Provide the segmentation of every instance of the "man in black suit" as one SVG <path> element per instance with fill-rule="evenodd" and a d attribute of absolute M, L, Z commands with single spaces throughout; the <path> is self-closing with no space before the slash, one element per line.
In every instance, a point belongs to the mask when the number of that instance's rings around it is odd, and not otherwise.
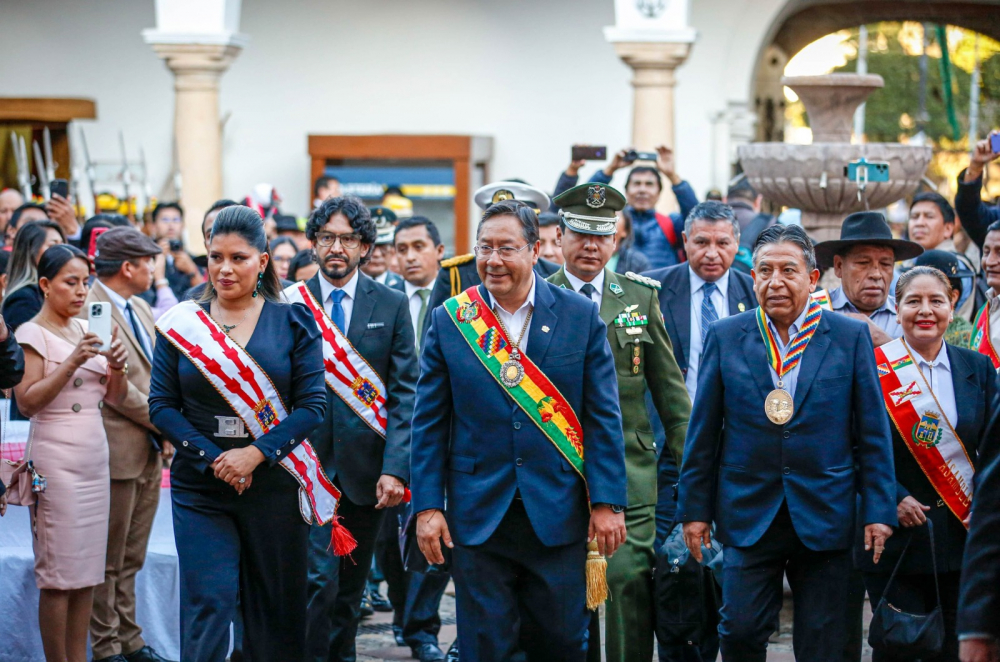
<path fill-rule="evenodd" d="M 309 436 L 327 473 L 342 492 L 338 513 L 359 544 L 349 558 L 339 559 L 330 552 L 330 527 L 314 527 L 311 536 L 307 646 L 309 660 L 355 660 L 355 636 L 360 618 L 360 607 L 377 535 L 387 509 L 400 504 L 409 476 L 410 428 L 417 369 L 413 329 L 405 296 L 361 274 L 358 268 L 368 257 L 376 237 L 376 227 L 362 201 L 348 196 L 327 199 L 311 215 L 305 232 L 315 248 L 321 271 L 305 285 L 331 322 L 346 335 L 346 340 L 360 356 L 351 364 L 364 376 L 363 362 L 375 373 L 364 384 L 372 398 L 364 399 L 361 389 L 335 390 L 336 380 L 329 374 L 326 421 Z M 325 360 L 333 357 L 323 338 Z M 381 416 L 368 415 L 378 410 Z"/>
<path fill-rule="evenodd" d="M 740 245 L 740 225 L 731 207 L 717 201 L 706 201 L 695 206 L 687 217 L 682 235 L 688 262 L 647 272 L 647 276 L 661 282 L 660 305 L 676 360 L 683 373 L 690 398 L 694 402 L 700 358 L 710 322 L 757 307 L 752 278 L 731 268 Z M 662 424 L 647 393 L 647 404 L 659 454 L 657 484 L 659 489 L 656 513 L 657 547 L 667 538 L 676 508 L 674 489 L 679 477 L 679 471 L 671 453 L 662 451 L 665 445 L 665 435 Z M 701 643 L 702 660 L 715 660 L 718 652 L 718 638 L 714 633 Z M 674 652 L 660 649 L 660 659 L 664 661 L 678 659 Z"/>

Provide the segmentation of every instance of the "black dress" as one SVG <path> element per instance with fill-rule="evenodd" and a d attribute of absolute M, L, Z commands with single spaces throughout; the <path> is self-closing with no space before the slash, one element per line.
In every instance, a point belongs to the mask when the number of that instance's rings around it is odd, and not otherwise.
<path fill-rule="evenodd" d="M 149 402 L 151 420 L 177 448 L 171 471 L 174 530 L 181 578 L 181 659 L 202 662 L 223 662 L 229 649 L 229 624 L 236 619 L 238 594 L 245 624 L 244 652 L 253 660 L 301 659 L 304 651 L 307 589 L 308 526 L 299 514 L 298 482 L 278 463 L 323 420 L 326 402 L 322 351 L 316 326 L 305 306 L 265 302 L 255 329 L 245 349 L 269 377 L 290 413 L 278 426 L 258 439 L 217 438 L 218 416 L 233 416 L 232 408 L 184 355 L 158 332 L 154 355 Z M 234 488 L 215 478 L 210 465 L 222 451 L 254 444 L 267 458 L 253 473 L 251 487 L 240 497 Z"/>

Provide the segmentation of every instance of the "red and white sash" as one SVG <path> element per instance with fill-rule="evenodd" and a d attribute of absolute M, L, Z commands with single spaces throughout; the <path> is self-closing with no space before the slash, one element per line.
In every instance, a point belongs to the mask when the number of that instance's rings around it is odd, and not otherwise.
<path fill-rule="evenodd" d="M 268 376 L 244 348 L 232 340 L 197 303 L 186 301 L 175 306 L 160 318 L 156 327 L 176 348 L 188 358 L 238 415 L 253 438 L 259 438 L 280 424 L 288 415 L 283 401 Z M 280 461 L 280 465 L 294 477 L 300 485 L 299 502 L 302 517 L 308 523 L 325 524 L 333 520 L 335 529 L 343 527 L 336 522 L 336 511 L 341 494 L 325 474 L 309 440 L 303 440 L 295 449 Z"/>
<path fill-rule="evenodd" d="M 973 493 L 973 481 L 975 470 L 962 442 L 944 413 L 904 341 L 901 337 L 875 349 L 877 367 L 886 408 L 905 444 L 945 504 L 963 522 L 969 517 Z"/>
<path fill-rule="evenodd" d="M 284 296 L 290 303 L 302 303 L 310 310 L 321 332 L 326 384 L 338 396 L 363 420 L 376 432 L 384 438 L 387 430 L 386 387 L 377 373 L 357 351 L 344 334 L 331 320 L 322 305 L 317 301 L 304 282 L 299 281 L 285 289 Z"/>
<path fill-rule="evenodd" d="M 995 369 L 1000 369 L 1000 356 L 993 345 L 989 320 L 990 314 L 990 303 L 988 300 L 979 311 L 974 321 L 975 333 L 971 342 L 971 349 L 985 355 L 990 358 Z"/>

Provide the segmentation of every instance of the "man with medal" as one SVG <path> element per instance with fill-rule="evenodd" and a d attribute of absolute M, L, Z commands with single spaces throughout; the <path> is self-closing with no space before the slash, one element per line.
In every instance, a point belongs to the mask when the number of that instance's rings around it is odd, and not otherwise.
<path fill-rule="evenodd" d="M 312 212 L 305 232 L 315 248 L 320 272 L 306 283 L 298 282 L 284 290 L 286 300 L 307 306 L 318 329 L 324 357 L 327 407 L 324 422 L 310 436 L 322 466 L 342 494 L 338 514 L 359 543 L 350 559 L 339 559 L 330 552 L 330 526 L 313 527 L 310 533 L 307 660 L 353 660 L 362 599 L 377 537 L 386 509 L 400 504 L 409 476 L 410 428 L 417 368 L 413 330 L 405 295 L 360 273 L 359 266 L 367 262 L 377 238 L 376 224 L 361 201 L 352 197 L 328 198 Z"/>
<path fill-rule="evenodd" d="M 521 202 L 507 200 L 489 206 L 479 223 L 475 247 L 476 265 L 483 284 L 468 289 L 435 309 L 424 341 L 413 421 L 411 475 L 418 544 L 429 563 L 443 563 L 442 544 L 452 548 L 452 569 L 457 595 L 458 636 L 462 658 L 483 662 L 509 660 L 521 649 L 531 659 L 582 661 L 586 657 L 589 612 L 603 601 L 603 556 L 611 556 L 625 542 L 626 470 L 615 364 L 607 338 L 609 331 L 596 306 L 580 295 L 544 281 L 533 272 L 540 248 L 536 212 Z"/>
<path fill-rule="evenodd" d="M 782 601 L 782 577 L 787 573 L 795 604 L 794 645 L 797 660 L 815 662 L 840 661 L 847 628 L 848 597 L 856 495 L 860 495 L 860 526 L 864 527 L 865 550 L 877 561 L 897 521 L 891 437 L 887 417 L 874 404 L 881 396 L 868 326 L 849 317 L 825 313 L 810 296 L 819 277 L 811 241 L 801 227 L 776 225 L 762 232 L 754 246 L 752 275 L 760 308 L 714 322 L 708 331 L 680 477 L 678 515 L 691 556 L 700 561 L 702 545 L 711 545 L 710 525 L 715 521 L 717 538 L 725 544 L 720 639 L 723 660 L 765 662 L 768 637 L 774 631 Z"/>
<path fill-rule="evenodd" d="M 996 369 L 1000 370 L 1000 319 L 1000 221 L 996 221 L 988 226 L 982 249 L 981 267 L 987 281 L 987 302 L 977 313 L 973 322 L 974 330 L 971 348 L 989 357 Z"/>
<path fill-rule="evenodd" d="M 652 589 L 657 491 L 657 454 L 644 397 L 647 389 L 666 429 L 668 451 L 679 465 L 690 412 L 690 401 L 663 322 L 658 300 L 659 282 L 630 272 L 622 277 L 605 267 L 616 248 L 616 214 L 625 206 L 625 198 L 616 190 L 599 182 L 575 187 L 554 198 L 554 203 L 563 209 L 559 232 L 565 259 L 564 267 L 547 281 L 579 293 L 596 304 L 607 327 L 607 336 L 617 368 L 618 393 L 625 437 L 628 502 L 624 520 L 629 534 L 625 544 L 608 563 L 608 582 L 611 596 L 605 611 L 606 632 L 605 653 L 608 661 L 653 659 L 654 615 Z M 601 660 L 600 629 L 594 613 L 587 659 Z"/>

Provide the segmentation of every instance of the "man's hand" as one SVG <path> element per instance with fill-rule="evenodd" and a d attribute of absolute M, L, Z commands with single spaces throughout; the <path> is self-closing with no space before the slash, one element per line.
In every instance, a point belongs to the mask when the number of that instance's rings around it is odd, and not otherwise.
<path fill-rule="evenodd" d="M 419 512 L 417 518 L 416 530 L 419 549 L 424 555 L 428 563 L 442 565 L 445 561 L 440 543 L 441 539 L 449 549 L 454 547 L 443 511 L 436 509 Z"/>
<path fill-rule="evenodd" d="M 874 323 L 870 317 L 861 313 L 844 311 L 842 314 L 867 324 L 873 341 L 873 346 L 878 347 L 890 342 L 894 339 Z"/>
<path fill-rule="evenodd" d="M 167 461 L 171 460 L 175 453 L 175 448 L 169 441 L 163 440 L 161 442 L 161 449 L 160 453 L 163 460 Z"/>
<path fill-rule="evenodd" d="M 685 522 L 682 529 L 684 541 L 691 555 L 697 562 L 702 563 L 703 557 L 701 548 L 703 543 L 706 548 L 711 549 L 711 528 L 710 523 L 706 522 Z"/>
<path fill-rule="evenodd" d="M 657 167 L 671 182 L 674 187 L 684 181 L 678 176 L 675 170 L 674 158 L 672 150 L 668 147 L 664 145 L 660 145 L 655 148 L 658 156 L 657 161 Z"/>
<path fill-rule="evenodd" d="M 981 177 L 986 165 L 991 161 L 997 158 L 1000 154 L 992 151 L 990 138 L 999 133 L 995 131 L 983 140 L 977 142 L 972 151 L 970 158 L 970 164 L 967 169 L 964 178 L 964 183 L 970 183 L 975 181 Z"/>
<path fill-rule="evenodd" d="M 571 177 L 577 177 L 581 168 L 585 165 L 586 161 L 587 160 L 582 159 L 578 160 L 571 160 L 570 164 L 565 171 L 565 174 Z"/>
<path fill-rule="evenodd" d="M 618 170 L 632 162 L 626 161 L 626 154 L 635 148 L 628 147 L 614 154 L 610 162 L 605 167 L 603 171 L 606 176 L 611 177 Z"/>
<path fill-rule="evenodd" d="M 865 526 L 865 535 L 864 539 L 865 547 L 865 551 L 871 551 L 874 547 L 873 563 L 877 564 L 884 549 L 886 540 L 891 536 L 893 532 L 891 527 L 883 524 L 869 524 Z"/>
<path fill-rule="evenodd" d="M 190 255 L 184 250 L 179 250 L 172 253 L 174 260 L 174 265 L 177 271 L 189 276 L 191 286 L 200 284 L 201 280 L 201 275 L 196 264 L 193 261 Z"/>
<path fill-rule="evenodd" d="M 58 194 L 54 194 L 49 201 L 45 205 L 46 213 L 50 219 L 58 223 L 67 237 L 74 235 L 81 230 L 75 214 L 75 211 L 72 206 L 65 198 Z M 88 247 L 84 247 L 85 252 Z"/>
<path fill-rule="evenodd" d="M 922 504 L 912 496 L 906 496 L 897 506 L 897 516 L 900 524 L 904 527 L 909 528 L 922 525 L 926 523 L 927 519 L 924 513 L 930 510 L 930 507 Z"/>
<path fill-rule="evenodd" d="M 154 257 L 154 284 L 166 279 L 166 258 L 164 254 L 160 253 Z"/>
<path fill-rule="evenodd" d="M 400 503 L 404 495 L 404 485 L 400 479 L 392 475 L 382 474 L 378 482 L 376 488 L 376 494 L 378 502 L 374 508 L 381 509 L 393 507 Z"/>
<path fill-rule="evenodd" d="M 619 547 L 626 541 L 626 531 L 624 513 L 614 513 L 610 506 L 602 504 L 593 507 L 590 520 L 588 536 L 588 542 L 596 539 L 599 553 L 610 558 Z"/>
<path fill-rule="evenodd" d="M 998 662 L 1000 659 L 1000 652 L 997 641 L 986 638 L 975 638 L 959 641 L 959 657 L 962 662 Z"/>

